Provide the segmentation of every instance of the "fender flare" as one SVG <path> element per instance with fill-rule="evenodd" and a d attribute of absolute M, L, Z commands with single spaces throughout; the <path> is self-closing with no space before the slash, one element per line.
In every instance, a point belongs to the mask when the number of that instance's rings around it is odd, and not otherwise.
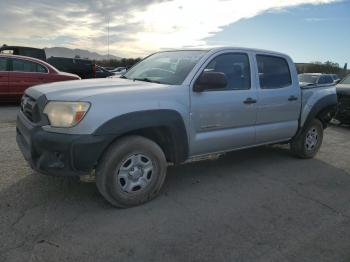
<path fill-rule="evenodd" d="M 115 138 L 119 137 L 127 133 L 141 129 L 159 127 L 166 127 L 170 132 L 172 141 L 173 151 L 175 159 L 175 164 L 183 162 L 188 158 L 189 146 L 186 128 L 182 117 L 178 111 L 166 109 L 159 109 L 155 110 L 147 110 L 128 113 L 115 117 L 107 121 L 98 128 L 93 134 L 97 136 L 102 135 L 111 135 Z"/>
<path fill-rule="evenodd" d="M 333 117 L 335 113 L 337 108 L 337 95 L 335 94 L 331 94 L 324 97 L 319 100 L 313 105 L 304 122 L 305 123 L 300 123 L 300 127 L 297 133 L 294 137 L 297 137 L 304 129 L 306 127 L 310 124 L 312 120 L 321 114 L 333 113 L 332 114 Z"/>

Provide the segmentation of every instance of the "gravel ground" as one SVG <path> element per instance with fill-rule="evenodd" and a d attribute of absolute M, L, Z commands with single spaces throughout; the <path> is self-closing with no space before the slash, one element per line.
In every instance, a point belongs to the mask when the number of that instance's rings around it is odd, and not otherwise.
<path fill-rule="evenodd" d="M 322 150 L 315 159 L 303 160 L 293 158 L 285 147 L 277 146 L 260 148 L 231 153 L 215 161 L 200 162 L 169 169 L 169 173 L 161 194 L 157 199 L 145 205 L 129 209 L 114 209 L 99 194 L 93 183 L 81 183 L 73 179 L 57 178 L 34 174 L 24 161 L 15 143 L 15 107 L 0 107 L 0 163 L 1 167 L 0 186 L 0 261 L 197 261 L 350 261 L 350 128 L 332 126 L 326 130 Z"/>

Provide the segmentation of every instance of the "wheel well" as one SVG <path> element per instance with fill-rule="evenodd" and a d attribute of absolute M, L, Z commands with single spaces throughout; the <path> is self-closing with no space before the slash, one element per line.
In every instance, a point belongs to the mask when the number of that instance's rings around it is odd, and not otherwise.
<path fill-rule="evenodd" d="M 168 127 L 164 127 L 160 126 L 162 127 L 152 127 L 139 129 L 128 132 L 118 138 L 130 135 L 135 135 L 142 136 L 149 139 L 153 141 L 159 145 L 163 151 L 168 162 L 174 163 L 178 163 L 178 158 L 176 150 L 176 142 L 169 128 Z"/>
<path fill-rule="evenodd" d="M 132 112 L 118 116 L 109 120 L 100 126 L 94 133 L 94 135 L 105 135 L 112 136 L 114 140 L 127 135 L 138 135 L 143 136 L 152 140 L 160 146 L 164 152 L 168 161 L 177 164 L 184 162 L 187 158 L 189 149 L 188 136 L 183 119 L 179 112 L 172 110 L 163 109 L 159 110 L 149 110 Z"/>
<path fill-rule="evenodd" d="M 322 122 L 323 128 L 326 128 L 329 123 L 334 116 L 336 112 L 337 109 L 336 106 L 329 106 L 320 111 L 316 116 L 317 120 L 318 119 Z"/>

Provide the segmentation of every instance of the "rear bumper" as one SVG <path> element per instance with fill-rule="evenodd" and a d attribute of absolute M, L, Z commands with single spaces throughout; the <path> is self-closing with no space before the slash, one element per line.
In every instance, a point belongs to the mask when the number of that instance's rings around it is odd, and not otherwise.
<path fill-rule="evenodd" d="M 336 114 L 334 118 L 341 122 L 342 123 L 346 124 L 350 124 L 350 110 L 343 110 L 339 109 Z"/>
<path fill-rule="evenodd" d="M 100 157 L 113 138 L 108 136 L 78 135 L 63 134 L 47 132 L 40 127 L 33 124 L 26 118 L 22 112 L 19 112 L 17 119 L 17 135 L 16 137 L 17 143 L 24 157 L 35 171 L 43 174 L 57 176 L 76 176 L 87 175 L 95 168 Z"/>
<path fill-rule="evenodd" d="M 346 123 L 350 123 L 350 93 L 347 89 L 346 91 L 348 91 L 347 93 L 339 91 L 338 92 L 338 109 L 335 118 L 342 122 Z"/>
<path fill-rule="evenodd" d="M 340 105 L 338 108 L 337 114 L 343 115 L 346 116 L 350 116 L 350 102 L 347 106 L 343 105 Z"/>

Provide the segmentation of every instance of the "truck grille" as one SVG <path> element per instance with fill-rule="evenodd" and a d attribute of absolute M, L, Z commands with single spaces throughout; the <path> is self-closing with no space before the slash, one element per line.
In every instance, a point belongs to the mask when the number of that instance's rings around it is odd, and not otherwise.
<path fill-rule="evenodd" d="M 36 123 L 40 121 L 40 114 L 39 109 L 37 105 L 36 100 L 27 95 L 23 95 L 22 99 L 21 100 L 21 110 L 23 113 L 31 122 Z"/>

